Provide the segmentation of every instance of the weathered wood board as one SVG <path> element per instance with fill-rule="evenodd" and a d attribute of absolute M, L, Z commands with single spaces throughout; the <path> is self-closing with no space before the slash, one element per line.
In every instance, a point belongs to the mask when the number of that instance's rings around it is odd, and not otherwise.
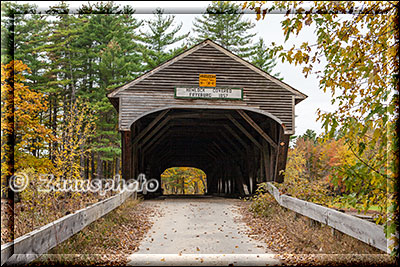
<path fill-rule="evenodd" d="M 341 232 L 357 239 L 381 250 L 389 253 L 388 240 L 386 239 L 383 227 L 374 223 L 328 208 L 322 206 L 285 195 L 281 195 L 278 189 L 270 183 L 267 183 L 269 191 L 280 205 L 304 216 L 325 224 Z"/>
<path fill-rule="evenodd" d="M 124 203 L 127 198 L 132 195 L 132 192 L 124 191 L 116 195 L 70 214 L 37 229 L 16 239 L 12 242 L 7 243 L 1 246 L 1 266 L 6 263 L 6 265 L 23 265 L 30 262 L 57 245 L 66 240 L 76 233 L 80 231 L 85 227 L 99 218 L 103 216 Z"/>

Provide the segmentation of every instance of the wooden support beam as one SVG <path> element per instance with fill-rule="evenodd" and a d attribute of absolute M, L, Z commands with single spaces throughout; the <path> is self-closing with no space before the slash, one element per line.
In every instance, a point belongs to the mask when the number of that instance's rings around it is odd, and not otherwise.
<path fill-rule="evenodd" d="M 224 126 L 228 131 L 231 135 L 235 137 L 243 147 L 244 148 L 248 147 L 248 144 L 245 142 L 238 136 L 234 130 L 227 125 L 224 125 Z"/>
<path fill-rule="evenodd" d="M 226 133 L 221 130 L 219 131 L 220 133 L 227 141 L 238 153 L 242 153 L 244 151 L 240 149 L 235 142 L 232 141 Z"/>
<path fill-rule="evenodd" d="M 182 114 L 177 114 L 175 115 L 177 119 L 183 118 L 196 119 L 225 119 L 225 116 L 222 114 L 209 114 L 205 113 L 201 114 L 195 113 L 184 113 Z"/>
<path fill-rule="evenodd" d="M 169 144 L 168 142 L 167 142 L 164 147 L 164 149 L 160 150 L 157 154 L 162 156 L 160 156 L 158 157 L 158 161 L 163 162 L 165 161 L 165 158 L 172 157 L 174 152 L 170 149 Z"/>
<path fill-rule="evenodd" d="M 237 110 L 237 111 L 254 129 L 270 144 L 275 150 L 278 146 L 271 137 L 266 133 L 265 133 L 259 125 L 251 119 L 251 118 L 245 111 L 241 110 Z"/>
<path fill-rule="evenodd" d="M 121 132 L 122 152 L 122 178 L 127 180 L 132 178 L 131 176 L 132 174 L 130 173 L 131 169 L 131 164 L 132 150 L 131 135 L 131 131 L 123 131 Z"/>
<path fill-rule="evenodd" d="M 149 152 L 153 150 L 153 149 L 148 149 L 151 148 L 153 144 L 154 144 L 153 148 L 154 148 L 156 144 L 157 144 L 164 139 L 162 138 L 166 132 L 167 131 L 168 131 L 171 126 L 171 124 L 168 124 L 161 130 L 157 133 L 155 137 L 150 140 L 147 144 L 143 146 L 143 153 Z"/>
<path fill-rule="evenodd" d="M 143 147 L 143 153 L 146 153 L 146 151 L 150 152 L 151 150 L 152 149 L 148 150 L 152 145 L 153 143 L 156 144 L 160 142 L 160 140 L 163 140 L 163 138 L 159 139 L 160 137 L 164 137 L 163 136 L 167 130 L 168 130 L 172 127 L 179 125 L 175 122 L 172 122 L 170 123 L 156 134 L 155 137 L 150 140 L 147 144 L 143 143 L 141 144 Z M 185 130 L 185 133 L 190 132 L 197 132 L 199 131 L 195 129 L 192 131 Z M 212 126 L 219 127 L 217 126 L 221 126 L 221 124 L 213 124 Z M 175 115 L 169 115 L 171 119 L 174 118 Z M 194 125 L 198 126 L 199 125 L 195 123 L 191 124 Z M 171 130 L 172 132 L 172 129 Z"/>
<path fill-rule="evenodd" d="M 265 181 L 273 181 L 273 177 L 271 177 L 271 167 L 270 160 L 271 160 L 269 147 L 268 146 L 264 140 L 263 145 L 264 149 L 262 151 L 263 165 L 265 173 Z"/>
<path fill-rule="evenodd" d="M 130 174 L 132 178 L 136 178 L 135 173 L 135 163 L 137 159 L 137 155 L 138 156 L 135 152 L 136 152 L 136 144 L 134 147 L 132 140 L 133 136 L 137 133 L 137 128 L 135 127 L 131 127 L 131 131 L 130 142 L 132 144 L 131 147 L 131 153 L 130 170 Z"/>
<path fill-rule="evenodd" d="M 229 114 L 226 114 L 227 118 L 238 128 L 256 145 L 260 150 L 262 150 L 262 146 L 261 145 L 246 129 L 237 121 Z"/>
<path fill-rule="evenodd" d="M 226 154 L 226 153 L 217 143 L 213 141 L 212 144 L 215 145 L 213 146 L 217 148 L 217 151 L 218 149 L 221 153 L 222 154 Z"/>
<path fill-rule="evenodd" d="M 214 156 L 215 159 L 218 160 L 220 155 L 219 153 L 214 150 L 213 149 L 212 147 L 208 147 L 208 148 L 207 152 Z"/>
<path fill-rule="evenodd" d="M 133 178 L 135 178 L 136 179 L 139 174 L 138 169 L 139 171 L 139 157 L 140 157 L 138 148 L 137 144 L 135 145 L 133 145 L 132 148 L 133 166 L 133 174 L 132 172 Z M 131 141 L 132 143 L 132 140 Z"/>
<path fill-rule="evenodd" d="M 288 150 L 288 146 L 290 135 L 285 134 L 281 133 L 280 136 L 280 141 L 278 150 L 277 155 L 276 162 L 275 177 L 275 181 L 281 184 L 284 180 L 284 175 L 281 173 L 285 170 L 286 166 Z"/>
<path fill-rule="evenodd" d="M 225 150 L 225 154 L 227 153 L 234 156 L 235 152 L 232 148 L 232 147 L 228 145 L 220 139 L 219 138 L 215 138 L 219 141 L 219 144 L 215 142 L 212 143 L 217 146 L 221 148 L 219 149 Z"/>
<path fill-rule="evenodd" d="M 140 139 L 148 133 L 148 132 L 156 123 L 160 121 L 169 110 L 170 109 L 167 109 L 159 114 L 148 126 L 135 137 L 133 141 L 133 145 L 137 144 Z"/>
<path fill-rule="evenodd" d="M 232 178 L 234 179 L 239 191 L 239 194 L 243 196 L 245 195 L 244 186 L 244 182 L 242 178 L 242 174 L 239 168 L 236 164 L 234 164 L 232 165 L 233 169 L 232 171 L 235 171 L 236 176 Z"/>
<path fill-rule="evenodd" d="M 159 124 L 158 124 L 156 128 L 155 128 L 149 133 L 147 135 L 139 145 L 141 147 L 158 131 L 167 123 L 171 120 L 171 116 L 169 115 Z"/>
<path fill-rule="evenodd" d="M 217 161 L 217 158 L 208 151 L 206 151 L 206 155 L 207 154 L 215 160 Z"/>
<path fill-rule="evenodd" d="M 208 148 L 210 152 L 212 152 L 218 159 L 220 155 L 221 155 L 215 147 L 211 146 L 208 147 Z"/>

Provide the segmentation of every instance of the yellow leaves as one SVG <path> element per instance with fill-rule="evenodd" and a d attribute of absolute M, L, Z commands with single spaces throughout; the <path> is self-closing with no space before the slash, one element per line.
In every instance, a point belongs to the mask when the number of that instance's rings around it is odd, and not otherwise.
<path fill-rule="evenodd" d="M 302 72 L 305 73 L 305 77 L 307 77 L 311 70 L 311 68 L 309 67 L 304 67 Z"/>
<path fill-rule="evenodd" d="M 95 116 L 91 113 L 88 104 L 79 99 L 65 110 L 65 119 L 60 130 L 60 136 L 64 136 L 59 142 L 59 148 L 54 152 L 55 160 L 55 173 L 58 178 L 65 178 L 75 180 L 82 179 L 81 174 L 83 170 L 79 160 L 82 155 L 90 152 L 90 147 L 88 143 L 90 138 L 95 132 Z"/>
<path fill-rule="evenodd" d="M 302 28 L 302 22 L 298 22 L 296 26 L 296 34 L 298 35 Z"/>
<path fill-rule="evenodd" d="M 311 26 L 312 20 L 311 14 L 307 14 L 305 18 L 305 25 L 309 26 L 310 24 Z"/>
<path fill-rule="evenodd" d="M 205 193 L 206 187 L 206 177 L 205 173 L 201 170 L 196 168 L 190 167 L 173 167 L 166 170 L 161 175 L 162 181 L 162 185 L 165 194 L 172 194 L 179 193 L 184 191 L 185 194 L 201 194 Z M 182 190 L 182 185 L 183 187 L 184 190 Z"/>
<path fill-rule="evenodd" d="M 267 2 L 265 1 L 256 1 L 258 2 L 251 1 L 249 4 L 248 1 L 245 1 L 242 5 L 242 9 L 244 9 L 248 8 L 253 9 L 256 13 L 256 19 L 259 20 L 261 19 L 261 13 L 263 14 L 262 17 L 262 19 L 264 19 L 267 11 L 265 8 L 262 12 L 261 9 L 262 5 L 263 5 Z M 259 6 L 256 7 L 256 2 Z"/>

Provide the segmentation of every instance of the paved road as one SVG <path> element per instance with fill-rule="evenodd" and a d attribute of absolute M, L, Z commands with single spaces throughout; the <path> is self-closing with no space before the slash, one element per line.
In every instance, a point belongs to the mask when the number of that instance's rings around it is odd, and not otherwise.
<path fill-rule="evenodd" d="M 156 206 L 161 212 L 161 217 L 152 218 L 154 223 L 140 246 L 138 251 L 129 257 L 130 265 L 176 265 L 180 263 L 184 265 L 196 265 L 194 259 L 201 265 L 228 265 L 233 263 L 237 265 L 249 264 L 254 266 L 258 262 L 262 265 L 279 263 L 273 257 L 272 252 L 266 249 L 263 244 L 248 237 L 244 232 L 247 226 L 238 220 L 240 216 L 236 204 L 240 200 L 220 198 L 169 198 L 165 199 L 145 201 L 144 205 Z"/>

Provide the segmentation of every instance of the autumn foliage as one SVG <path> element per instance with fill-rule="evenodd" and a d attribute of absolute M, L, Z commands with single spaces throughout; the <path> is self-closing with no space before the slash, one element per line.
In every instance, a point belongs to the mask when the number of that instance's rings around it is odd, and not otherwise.
<path fill-rule="evenodd" d="M 163 194 L 202 194 L 206 193 L 207 187 L 207 182 L 205 173 L 201 170 L 196 168 L 188 167 L 173 167 L 166 170 L 161 174 Z"/>
<path fill-rule="evenodd" d="M 25 74 L 30 72 L 29 67 L 21 61 L 15 60 L 1 66 L 2 76 L 1 96 L 14 96 L 2 99 L 2 145 L 1 149 L 2 165 L 2 193 L 7 192 L 9 178 L 11 173 L 9 157 L 13 155 L 14 169 L 15 175 L 22 175 L 28 182 L 27 188 L 23 191 L 16 194 L 16 202 L 14 206 L 15 237 L 17 237 L 82 207 L 86 204 L 95 202 L 104 197 L 96 194 L 85 194 L 53 191 L 43 192 L 47 185 L 42 180 L 51 178 L 51 184 L 56 184 L 63 180 L 83 180 L 83 167 L 81 163 L 81 156 L 90 152 L 89 140 L 93 135 L 95 130 L 94 123 L 95 116 L 90 112 L 87 105 L 78 99 L 72 103 L 67 103 L 64 109 L 63 119 L 60 123 L 59 130 L 55 132 L 46 126 L 43 116 L 48 108 L 47 95 L 31 89 L 25 84 Z M 15 135 L 13 146 L 7 144 L 6 136 Z M 2 230 L 2 243 L 8 240 Z"/>
<path fill-rule="evenodd" d="M 338 202 L 339 198 L 346 190 L 344 184 L 345 176 L 340 173 L 340 167 L 346 164 L 354 162 L 354 157 L 348 148 L 343 139 L 333 139 L 325 140 L 321 138 L 317 138 L 315 134 L 311 130 L 307 130 L 306 134 L 300 136 L 296 139 L 294 147 L 289 149 L 287 166 L 285 173 L 285 180 L 283 184 L 276 184 L 283 192 L 301 199 L 321 204 L 326 206 L 330 206 Z"/>

